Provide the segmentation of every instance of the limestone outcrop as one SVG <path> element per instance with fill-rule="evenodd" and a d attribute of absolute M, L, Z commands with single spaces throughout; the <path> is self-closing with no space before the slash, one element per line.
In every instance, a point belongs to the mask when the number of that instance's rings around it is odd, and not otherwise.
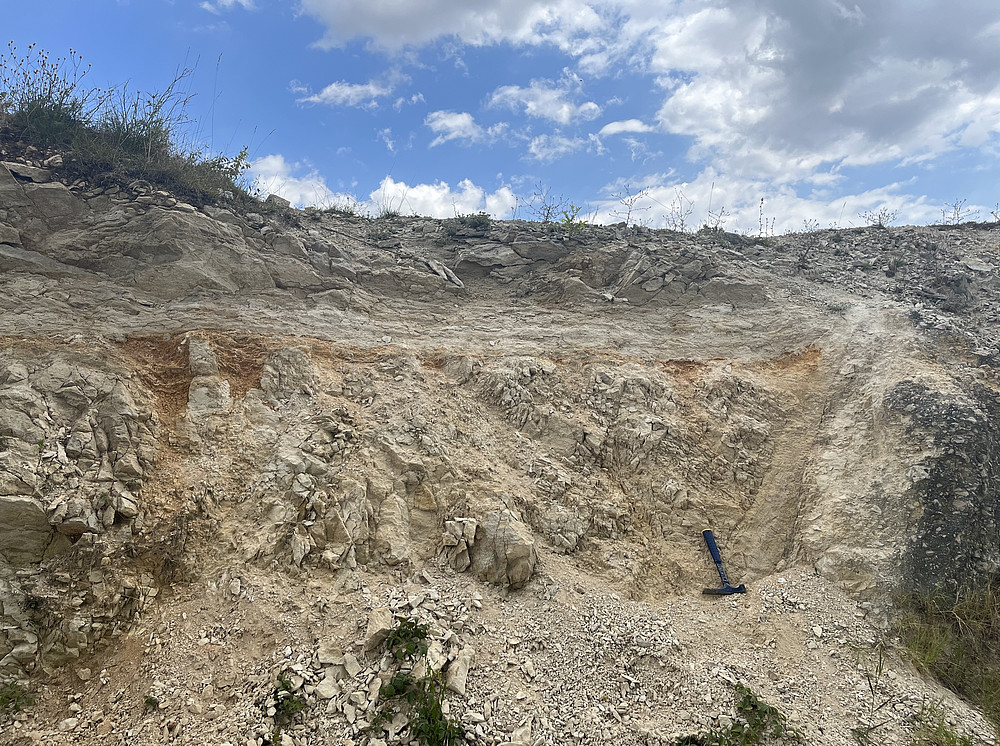
<path fill-rule="evenodd" d="M 846 650 L 883 630 L 892 589 L 954 590 L 995 575 L 1000 567 L 997 424 L 1000 229 L 992 225 L 824 231 L 763 239 L 712 231 L 684 234 L 625 226 L 592 226 L 570 238 L 555 226 L 503 220 L 473 229 L 421 218 L 369 218 L 262 203 L 258 213 L 188 205 L 144 182 L 105 187 L 63 181 L 57 166 L 6 161 L 0 175 L 0 681 L 72 680 L 91 697 L 162 697 L 164 711 L 113 714 L 109 705 L 44 703 L 59 719 L 37 732 L 91 743 L 112 733 L 145 731 L 176 742 L 263 743 L 280 675 L 316 709 L 326 732 L 359 740 L 377 706 L 386 668 L 379 645 L 399 618 L 418 618 L 430 626 L 426 667 L 443 674 L 468 731 L 481 743 L 556 744 L 556 733 L 646 745 L 665 727 L 664 711 L 694 728 L 704 700 L 743 678 L 774 689 L 805 717 L 809 708 L 796 687 L 824 675 L 831 702 L 856 701 Z M 715 570 L 700 541 L 704 527 L 715 529 L 731 571 L 759 594 L 708 611 L 695 605 Z M 698 623 L 737 637 L 730 667 L 696 641 Z M 895 729 L 937 693 L 913 682 Z M 795 666 L 789 680 L 768 678 L 765 666 Z M 303 724 L 295 744 L 326 744 Z M 683 672 L 712 671 L 705 684 Z"/>

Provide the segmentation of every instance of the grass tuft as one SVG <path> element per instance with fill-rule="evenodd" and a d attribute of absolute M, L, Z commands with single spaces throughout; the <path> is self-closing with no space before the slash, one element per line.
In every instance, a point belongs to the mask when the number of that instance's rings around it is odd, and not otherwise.
<path fill-rule="evenodd" d="M 898 633 L 916 666 L 977 706 L 996 726 L 1000 726 L 1000 585 L 994 580 L 979 588 L 964 590 L 952 595 L 934 594 L 916 594 L 902 597 L 896 601 L 902 613 L 898 625 Z"/>
<path fill-rule="evenodd" d="M 939 706 L 925 706 L 918 715 L 912 746 L 974 746 L 975 742 L 971 737 L 957 732 L 947 721 Z"/>

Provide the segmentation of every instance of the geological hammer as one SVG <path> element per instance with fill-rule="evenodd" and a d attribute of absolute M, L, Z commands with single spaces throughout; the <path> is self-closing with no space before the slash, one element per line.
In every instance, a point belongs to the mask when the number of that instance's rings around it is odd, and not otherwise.
<path fill-rule="evenodd" d="M 724 569 L 720 553 L 714 538 L 712 529 L 704 529 L 702 533 L 704 540 L 715 563 L 722 582 L 722 587 L 718 588 L 707 588 L 703 589 L 703 594 L 710 595 L 729 595 L 737 593 L 745 593 L 746 589 L 745 585 L 733 586 L 730 581 Z"/>

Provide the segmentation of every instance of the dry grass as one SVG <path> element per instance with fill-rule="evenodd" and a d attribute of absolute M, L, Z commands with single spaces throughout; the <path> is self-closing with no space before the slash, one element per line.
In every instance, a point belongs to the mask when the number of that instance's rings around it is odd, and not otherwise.
<path fill-rule="evenodd" d="M 995 726 L 1000 726 L 1000 584 L 995 580 L 980 587 L 960 591 L 951 595 L 939 594 L 908 595 L 896 601 L 903 614 L 898 623 L 898 633 L 918 669 L 930 674 L 982 710 Z"/>

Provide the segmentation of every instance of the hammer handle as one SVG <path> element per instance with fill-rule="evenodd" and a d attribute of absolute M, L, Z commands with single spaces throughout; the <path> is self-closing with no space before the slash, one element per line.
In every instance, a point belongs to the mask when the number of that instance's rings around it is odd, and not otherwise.
<path fill-rule="evenodd" d="M 710 553 L 717 567 L 723 586 L 727 586 L 731 585 L 730 581 L 723 567 L 721 556 L 714 537 L 712 529 L 704 529 L 702 534 Z"/>

